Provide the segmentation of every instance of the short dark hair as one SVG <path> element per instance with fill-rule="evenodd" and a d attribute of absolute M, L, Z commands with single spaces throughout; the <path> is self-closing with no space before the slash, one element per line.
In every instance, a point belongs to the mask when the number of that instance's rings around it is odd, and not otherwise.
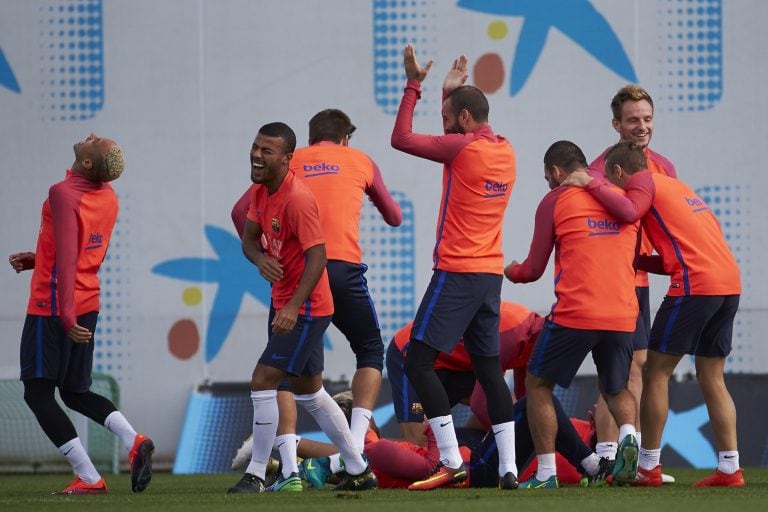
<path fill-rule="evenodd" d="M 544 156 L 544 164 L 549 169 L 558 166 L 566 172 L 570 173 L 579 169 L 587 168 L 586 158 L 583 152 L 575 143 L 566 140 L 562 140 L 554 143 L 549 147 Z"/>
<path fill-rule="evenodd" d="M 264 125 L 260 128 L 258 133 L 266 136 L 280 138 L 283 140 L 286 153 L 293 153 L 296 146 L 296 137 L 294 132 L 287 124 L 280 122 L 273 122 Z"/>
<path fill-rule="evenodd" d="M 630 84 L 621 88 L 612 99 L 611 104 L 611 108 L 614 120 L 621 121 L 621 108 L 623 104 L 628 101 L 638 101 L 647 100 L 653 110 L 654 106 L 653 101 L 649 93 L 642 87 L 636 84 Z"/>
<path fill-rule="evenodd" d="M 356 126 L 352 123 L 350 117 L 344 112 L 338 109 L 326 109 L 319 112 L 312 117 L 309 122 L 309 144 L 314 144 L 321 141 L 330 141 L 339 144 L 345 136 L 350 136 L 356 130 Z"/>
<path fill-rule="evenodd" d="M 611 169 L 617 164 L 628 174 L 633 174 L 636 172 L 647 168 L 647 161 L 645 153 L 642 147 L 631 141 L 623 141 L 614 145 L 606 152 L 605 159 L 605 165 L 606 169 Z"/>
<path fill-rule="evenodd" d="M 458 116 L 462 110 L 466 109 L 476 122 L 484 123 L 488 121 L 489 111 L 489 104 L 487 99 L 483 92 L 476 87 L 470 85 L 466 85 L 457 88 L 450 92 L 445 98 L 450 100 L 450 105 L 454 114 Z"/>

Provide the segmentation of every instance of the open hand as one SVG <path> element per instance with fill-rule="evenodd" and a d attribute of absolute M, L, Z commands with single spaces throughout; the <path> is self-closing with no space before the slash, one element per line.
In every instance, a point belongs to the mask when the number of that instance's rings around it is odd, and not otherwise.
<path fill-rule="evenodd" d="M 467 70 L 468 61 L 466 55 L 461 54 L 458 58 L 454 60 L 451 68 L 448 72 L 443 83 L 443 91 L 447 93 L 455 89 L 464 85 L 468 77 Z"/>
<path fill-rule="evenodd" d="M 422 68 L 416 59 L 414 46 L 410 43 L 405 47 L 404 54 L 404 64 L 406 76 L 408 80 L 417 80 L 421 83 L 425 79 L 433 63 L 432 59 Z"/>

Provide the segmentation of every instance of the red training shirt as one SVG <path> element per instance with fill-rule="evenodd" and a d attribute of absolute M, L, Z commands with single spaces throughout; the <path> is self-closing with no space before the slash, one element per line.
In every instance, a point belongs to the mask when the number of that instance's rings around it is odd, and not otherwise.
<path fill-rule="evenodd" d="M 254 184 L 247 218 L 261 226 L 266 244 L 265 248 L 268 255 L 275 259 L 282 265 L 283 278 L 272 284 L 272 305 L 277 311 L 286 305 L 295 292 L 305 267 L 304 252 L 308 249 L 324 242 L 316 200 L 309 189 L 298 179 L 292 171 L 288 171 L 283 182 L 275 193 L 270 195 L 266 186 Z M 327 316 L 333 314 L 333 303 L 326 269 L 307 300 L 299 310 L 299 314 L 310 316 Z"/>
<path fill-rule="evenodd" d="M 97 273 L 105 257 L 118 211 L 118 199 L 112 187 L 108 183 L 94 182 L 68 169 L 66 178 L 49 188 L 49 195 L 42 208 L 41 223 L 35 255 L 35 267 L 32 275 L 27 313 L 32 315 L 59 316 L 64 329 L 67 333 L 76 323 L 76 316 L 99 310 L 99 299 L 100 283 Z"/>

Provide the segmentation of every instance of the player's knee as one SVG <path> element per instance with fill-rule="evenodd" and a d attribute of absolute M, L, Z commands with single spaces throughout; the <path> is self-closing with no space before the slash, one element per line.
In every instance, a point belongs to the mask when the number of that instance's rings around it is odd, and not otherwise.
<path fill-rule="evenodd" d="M 406 359 L 404 367 L 406 375 L 411 382 L 417 381 L 426 372 L 432 371 L 432 363 L 425 359 L 413 356 L 409 355 Z"/>
<path fill-rule="evenodd" d="M 80 402 L 78 394 L 73 392 L 60 389 L 59 392 L 62 400 L 67 407 L 76 411 Z"/>
<path fill-rule="evenodd" d="M 24 381 L 24 401 L 33 412 L 42 409 L 55 402 L 54 389 L 55 389 L 54 385 L 41 380 L 33 380 L 29 381 Z"/>
<path fill-rule="evenodd" d="M 382 371 L 384 364 L 384 347 L 380 338 L 356 344 L 352 344 L 351 347 L 356 357 L 357 364 L 357 368 L 373 368 Z"/>

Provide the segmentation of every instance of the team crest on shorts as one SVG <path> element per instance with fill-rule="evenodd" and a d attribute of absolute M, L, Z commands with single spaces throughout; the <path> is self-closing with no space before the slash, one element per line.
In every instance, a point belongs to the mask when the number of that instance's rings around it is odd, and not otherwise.
<path fill-rule="evenodd" d="M 281 228 L 279 219 L 275 217 L 274 216 L 271 220 L 271 224 L 273 231 L 279 233 Z"/>
<path fill-rule="evenodd" d="M 411 405 L 411 413 L 414 414 L 423 414 L 423 408 L 421 403 L 419 402 L 413 402 Z"/>

